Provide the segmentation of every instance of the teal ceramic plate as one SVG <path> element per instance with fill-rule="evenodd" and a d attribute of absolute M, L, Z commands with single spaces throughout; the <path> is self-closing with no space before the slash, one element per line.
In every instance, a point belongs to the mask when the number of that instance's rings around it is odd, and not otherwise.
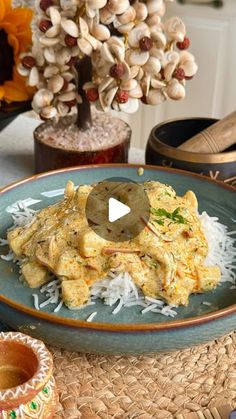
<path fill-rule="evenodd" d="M 32 291 L 20 283 L 17 266 L 0 259 L 0 318 L 11 327 L 41 339 L 48 343 L 72 350 L 97 353 L 126 354 L 153 353 L 159 351 L 169 351 L 208 341 L 233 330 L 236 324 L 236 290 L 229 289 L 233 284 L 226 283 L 213 292 L 202 295 L 191 296 L 189 307 L 178 308 L 178 315 L 173 319 L 154 313 L 140 314 L 140 307 L 126 308 L 116 315 L 112 315 L 112 308 L 99 303 L 78 311 L 71 311 L 64 307 L 57 313 L 52 312 L 55 306 L 49 306 L 42 311 L 35 310 L 33 304 Z M 138 182 L 149 180 L 155 180 L 172 185 L 179 195 L 184 194 L 188 188 L 196 192 L 199 201 L 200 211 L 206 210 L 210 215 L 219 217 L 220 221 L 228 226 L 229 230 L 235 230 L 236 206 L 236 197 L 235 190 L 218 182 L 185 172 L 151 166 L 146 166 L 143 177 L 137 175 L 137 166 L 127 165 L 103 165 L 97 166 L 74 168 L 39 175 L 19 182 L 0 191 L 0 237 L 5 237 L 7 229 L 11 226 L 11 215 L 5 210 L 17 201 L 31 198 L 40 201 L 31 208 L 39 209 L 58 201 L 61 197 L 48 198 L 41 194 L 48 191 L 63 188 L 70 178 L 75 184 L 88 184 L 112 177 L 125 177 Z M 88 323 L 86 319 L 93 311 L 97 311 L 96 322 Z M 209 301 L 211 306 L 202 305 L 202 301 Z M 1 248 L 1 252 L 7 253 L 7 249 Z"/>

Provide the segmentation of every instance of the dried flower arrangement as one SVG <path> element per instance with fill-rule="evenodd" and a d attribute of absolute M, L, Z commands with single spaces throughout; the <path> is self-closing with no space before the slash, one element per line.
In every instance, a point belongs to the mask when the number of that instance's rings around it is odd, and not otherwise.
<path fill-rule="evenodd" d="M 33 96 L 34 90 L 28 86 L 24 77 L 20 76 L 16 68 L 19 62 L 19 56 L 31 46 L 32 39 L 31 28 L 31 23 L 33 12 L 27 8 L 13 8 L 10 0 L 0 0 L 0 87 L 0 131 L 6 126 L 20 113 L 30 108 L 30 101 Z"/>
<path fill-rule="evenodd" d="M 132 113 L 137 112 L 140 101 L 148 105 L 157 105 L 168 99 L 178 100 L 185 97 L 185 83 L 197 73 L 197 66 L 193 55 L 187 51 L 190 42 L 186 35 L 185 25 L 179 17 L 173 17 L 163 23 L 162 19 L 165 13 L 166 5 L 165 0 L 36 0 L 36 11 L 33 23 L 33 46 L 31 50 L 21 55 L 21 61 L 18 66 L 19 73 L 23 76 L 27 76 L 29 86 L 38 88 L 31 105 L 43 120 L 59 119 L 78 109 L 76 126 L 82 131 L 91 129 L 92 122 L 90 105 L 95 104 L 97 109 L 104 111 L 114 110 Z"/>
<path fill-rule="evenodd" d="M 12 9 L 11 0 L 0 0 L 0 48 L 1 52 L 0 57 L 0 102 L 5 102 L 9 103 L 14 102 L 21 102 L 31 99 L 32 95 L 32 88 L 29 88 L 26 83 L 24 77 L 20 76 L 16 69 L 19 62 L 19 57 L 31 44 L 31 22 L 33 13 L 31 9 L 24 8 Z"/>

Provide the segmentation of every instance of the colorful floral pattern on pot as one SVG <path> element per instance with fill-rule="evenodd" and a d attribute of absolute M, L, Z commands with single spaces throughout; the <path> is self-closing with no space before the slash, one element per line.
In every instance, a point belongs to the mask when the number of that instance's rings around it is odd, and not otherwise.
<path fill-rule="evenodd" d="M 52 374 L 53 363 L 51 355 L 43 343 L 28 336 L 17 332 L 11 332 L 7 333 L 0 333 L 0 419 L 48 419 L 52 417 L 57 403 L 57 394 L 55 385 L 55 381 Z"/>

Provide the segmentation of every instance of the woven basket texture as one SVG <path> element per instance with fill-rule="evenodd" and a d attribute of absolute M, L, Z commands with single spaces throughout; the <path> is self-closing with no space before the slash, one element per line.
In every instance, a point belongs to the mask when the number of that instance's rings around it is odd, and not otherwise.
<path fill-rule="evenodd" d="M 53 348 L 49 348 L 53 354 L 55 368 L 54 372 L 60 396 L 60 403 L 54 419 L 109 419 L 149 419 L 153 418 L 162 419 L 174 418 L 179 414 L 185 415 L 205 409 L 230 404 L 236 407 L 236 332 L 209 343 L 181 351 L 150 356 L 109 356 L 87 355 L 69 352 Z"/>

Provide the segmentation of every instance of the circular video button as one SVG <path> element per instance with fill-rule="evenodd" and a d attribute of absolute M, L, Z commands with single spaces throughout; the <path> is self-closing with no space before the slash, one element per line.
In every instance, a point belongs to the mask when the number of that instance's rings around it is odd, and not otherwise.
<path fill-rule="evenodd" d="M 89 225 L 97 235 L 108 241 L 118 242 L 122 242 L 130 240 L 137 236 L 144 228 L 150 217 L 150 202 L 142 184 L 138 184 L 126 178 L 121 178 L 115 177 L 103 181 L 99 183 L 93 188 L 88 197 L 86 205 L 86 217 Z"/>

